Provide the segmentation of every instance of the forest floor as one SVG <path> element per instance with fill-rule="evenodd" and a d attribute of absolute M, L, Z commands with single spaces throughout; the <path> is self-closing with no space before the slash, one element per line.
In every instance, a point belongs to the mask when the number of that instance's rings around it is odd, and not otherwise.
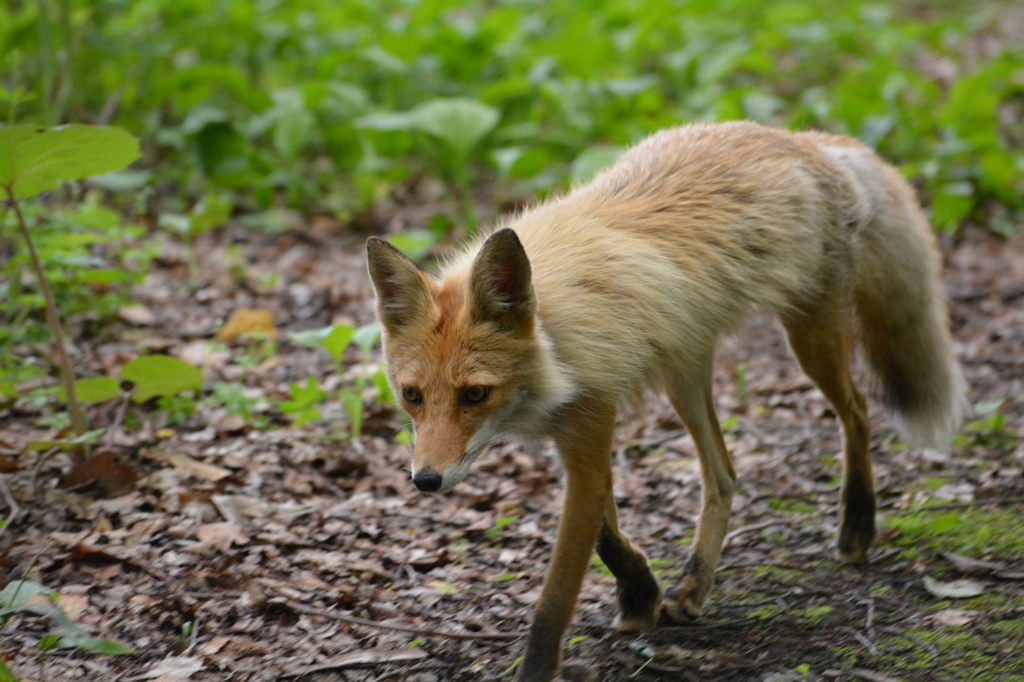
<path fill-rule="evenodd" d="M 418 493 L 407 478 L 409 447 L 394 440 L 403 416 L 375 402 L 369 406 L 362 440 L 340 440 L 330 422 L 344 420 L 338 400 L 322 405 L 323 421 L 297 429 L 275 409 L 263 414 L 266 429 L 227 414 L 223 405 L 202 402 L 184 427 L 120 414 L 118 405 L 91 408 L 92 428 L 114 425 L 109 448 L 139 476 L 127 492 L 58 488 L 69 462 L 63 454 L 44 459 L 27 444 L 54 435 L 35 426 L 46 407 L 0 405 L 0 455 L 8 464 L 2 477 L 22 510 L 0 538 L 0 576 L 32 578 L 55 591 L 68 615 L 90 632 L 131 646 L 136 656 L 107 656 L 63 650 L 46 653 L 44 669 L 32 654 L 49 621 L 20 613 L 0 628 L 0 653 L 21 677 L 50 680 L 401 680 L 407 682 L 510 679 L 550 555 L 564 495 L 560 467 L 549 446 L 530 454 L 510 443 L 493 445 L 454 492 L 442 497 Z M 759 317 L 722 343 L 716 363 L 715 397 L 739 478 L 730 527 L 713 591 L 700 622 L 627 635 L 614 632 L 614 580 L 596 563 L 587 576 L 566 641 L 565 680 L 861 680 L 1024 681 L 1024 445 L 1016 434 L 1024 433 L 1024 239 L 1006 240 L 976 229 L 942 241 L 957 351 L 970 385 L 969 400 L 984 407 L 949 453 L 911 448 L 895 439 L 878 402 L 871 402 L 873 456 L 881 533 L 870 564 L 857 569 L 834 560 L 840 439 L 838 423 L 825 398 L 796 367 L 776 321 Z M 70 326 L 78 375 L 108 375 L 143 350 L 169 353 L 203 366 L 207 380 L 240 381 L 279 397 L 311 375 L 328 390 L 339 385 L 328 355 L 281 338 L 275 350 L 259 356 L 252 345 L 212 346 L 216 326 L 237 308 L 269 309 L 282 332 L 373 320 L 372 294 L 364 266 L 363 234 L 345 233 L 326 219 L 277 236 L 231 228 L 204 235 L 195 247 L 196 267 L 190 270 L 187 249 L 171 240 L 134 297 L 151 315 L 132 315 L 102 339 L 87 338 L 81 326 Z M 650 394 L 645 409 L 621 417 L 614 445 L 615 487 L 622 527 L 645 549 L 664 584 L 677 580 L 694 531 L 701 490 L 693 445 L 663 396 Z M 405 228 L 397 215 L 385 231 Z"/>

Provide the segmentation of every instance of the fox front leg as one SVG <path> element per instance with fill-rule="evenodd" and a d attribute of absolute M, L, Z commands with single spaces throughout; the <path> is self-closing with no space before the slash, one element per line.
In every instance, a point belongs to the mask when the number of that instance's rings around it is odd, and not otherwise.
<path fill-rule="evenodd" d="M 564 509 L 554 551 L 528 638 L 526 652 L 516 677 L 516 682 L 548 682 L 557 674 L 561 653 L 563 635 L 572 617 L 580 588 L 597 540 L 612 487 L 610 452 L 615 412 L 614 406 L 588 406 L 586 410 L 576 410 L 561 421 L 565 425 L 562 432 L 554 435 L 567 475 L 567 486 Z"/>

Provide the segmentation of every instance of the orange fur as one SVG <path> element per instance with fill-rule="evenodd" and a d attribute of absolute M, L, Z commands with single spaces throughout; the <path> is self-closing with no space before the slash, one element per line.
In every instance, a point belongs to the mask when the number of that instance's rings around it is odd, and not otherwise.
<path fill-rule="evenodd" d="M 679 584 L 661 606 L 668 621 L 696 618 L 712 583 L 736 479 L 711 400 L 711 365 L 716 341 L 757 308 L 779 315 L 802 366 L 835 406 L 843 428 L 845 447 L 839 550 L 845 561 L 864 562 L 875 532 L 866 404 L 849 376 L 848 354 L 858 338 L 908 436 L 926 444 L 941 445 L 957 425 L 963 410 L 963 380 L 952 354 L 934 240 L 909 187 L 897 171 L 853 139 L 817 133 L 789 133 L 744 122 L 682 126 L 652 135 L 587 184 L 505 220 L 496 230 L 473 241 L 432 279 L 381 239 L 368 242 L 369 267 L 377 293 L 389 379 L 399 396 L 405 389 L 418 403 L 406 403 L 417 433 L 412 478 L 421 489 L 447 491 L 462 479 L 474 459 L 496 433 L 554 437 L 569 476 L 565 514 L 518 680 L 550 680 L 557 670 L 560 643 L 594 544 L 619 581 L 620 627 L 632 629 L 653 626 L 661 593 L 644 555 L 619 531 L 611 499 L 610 444 L 616 407 L 635 400 L 645 386 L 663 387 L 696 443 L 703 474 L 702 508 L 694 548 Z"/>

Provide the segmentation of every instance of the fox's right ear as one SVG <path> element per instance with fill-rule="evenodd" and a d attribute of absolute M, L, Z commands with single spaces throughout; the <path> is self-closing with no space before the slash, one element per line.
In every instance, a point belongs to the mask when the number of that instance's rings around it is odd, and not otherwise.
<path fill-rule="evenodd" d="M 393 331 L 410 323 L 414 318 L 430 308 L 431 303 L 426 274 L 413 262 L 387 241 L 371 236 L 367 241 L 367 260 L 369 273 L 376 292 L 379 318 L 384 327 Z"/>

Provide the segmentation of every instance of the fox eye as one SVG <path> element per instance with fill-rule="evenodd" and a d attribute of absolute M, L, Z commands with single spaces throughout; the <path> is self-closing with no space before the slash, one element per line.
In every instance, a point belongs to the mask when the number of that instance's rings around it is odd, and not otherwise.
<path fill-rule="evenodd" d="M 472 386 L 465 391 L 462 398 L 462 403 L 465 405 L 474 405 L 482 403 L 489 397 L 491 389 L 490 387 L 477 386 Z"/>
<path fill-rule="evenodd" d="M 405 386 L 402 390 L 402 398 L 408 403 L 412 405 L 418 405 L 422 404 L 422 395 L 416 388 L 409 386 Z"/>

